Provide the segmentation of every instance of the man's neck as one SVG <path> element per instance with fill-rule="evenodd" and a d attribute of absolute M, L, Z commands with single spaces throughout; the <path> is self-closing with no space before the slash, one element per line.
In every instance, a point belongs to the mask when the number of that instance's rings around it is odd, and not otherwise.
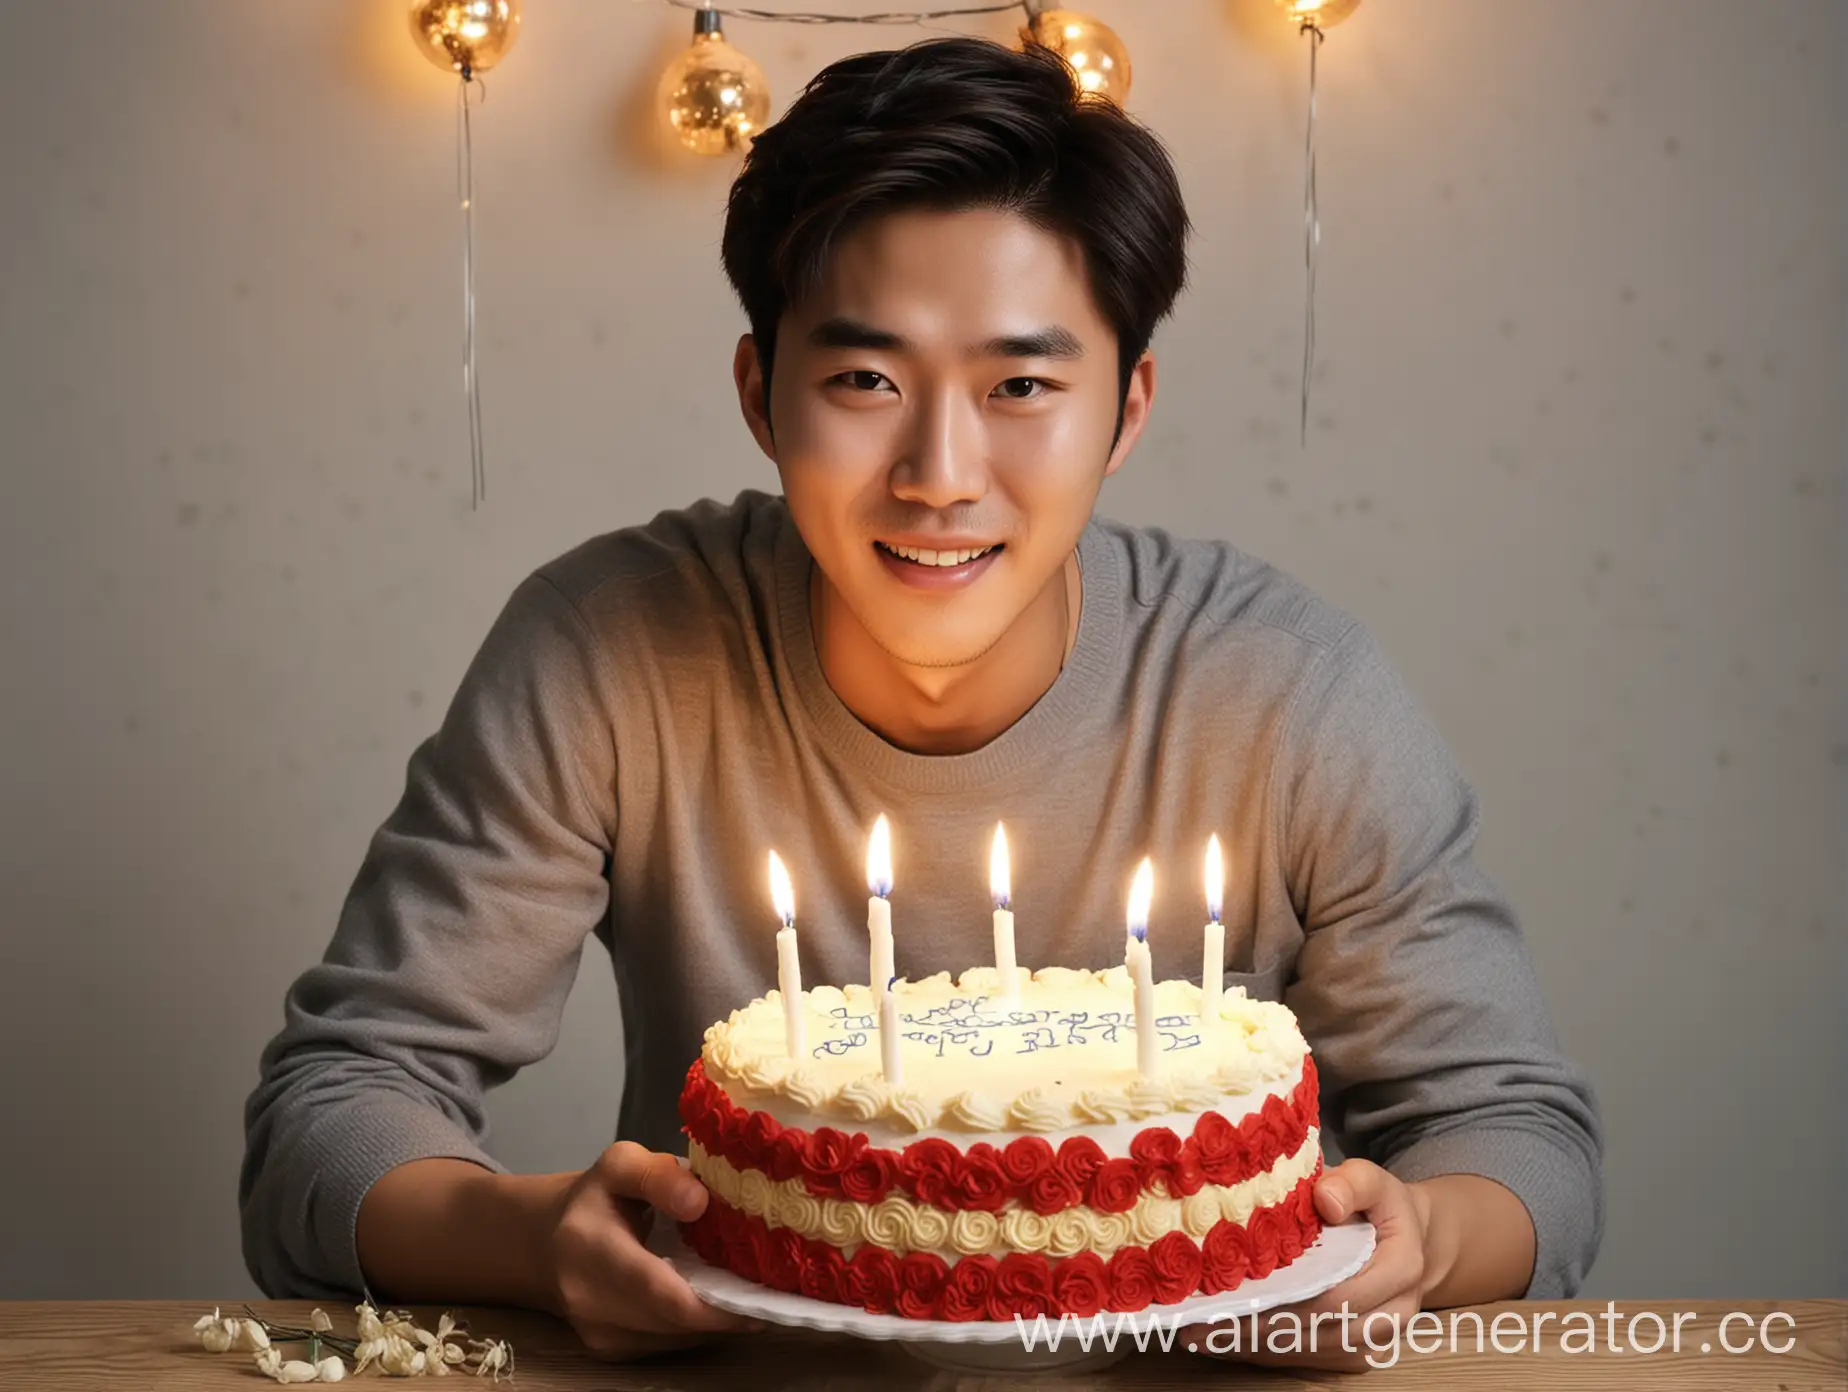
<path fill-rule="evenodd" d="M 907 752 L 941 755 L 971 752 L 989 743 L 1023 716 L 1054 683 L 1076 640 L 1082 605 L 1081 575 L 1076 551 L 997 643 L 975 661 L 952 668 L 919 668 L 900 662 L 873 640 L 816 566 L 810 580 L 810 614 L 820 666 L 830 686 L 861 723 Z"/>

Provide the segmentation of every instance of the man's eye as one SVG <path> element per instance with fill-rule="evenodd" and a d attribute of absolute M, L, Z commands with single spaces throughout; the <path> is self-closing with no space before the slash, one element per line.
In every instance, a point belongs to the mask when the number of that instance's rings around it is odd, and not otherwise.
<path fill-rule="evenodd" d="M 995 391 L 1005 399 L 1025 401 L 1035 399 L 1050 390 L 1040 378 L 1016 377 L 1004 381 Z M 835 375 L 832 381 L 857 390 L 878 391 L 893 384 L 883 374 L 870 370 L 852 370 Z"/>
<path fill-rule="evenodd" d="M 996 390 L 1007 399 L 1018 400 L 1030 400 L 1044 394 L 1045 384 L 1039 379 L 1028 377 L 1017 377 L 1005 380 Z M 1009 390 L 1023 384 L 1028 388 L 1041 388 L 1037 391 L 1017 392 Z"/>

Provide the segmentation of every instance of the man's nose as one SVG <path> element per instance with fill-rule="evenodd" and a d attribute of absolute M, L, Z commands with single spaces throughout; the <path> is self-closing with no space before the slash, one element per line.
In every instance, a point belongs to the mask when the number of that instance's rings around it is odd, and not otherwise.
<path fill-rule="evenodd" d="M 904 440 L 903 454 L 891 469 L 890 486 L 896 498 L 936 510 L 981 499 L 987 491 L 989 480 L 986 436 L 981 424 L 979 408 L 950 390 L 933 396 L 918 408 Z"/>

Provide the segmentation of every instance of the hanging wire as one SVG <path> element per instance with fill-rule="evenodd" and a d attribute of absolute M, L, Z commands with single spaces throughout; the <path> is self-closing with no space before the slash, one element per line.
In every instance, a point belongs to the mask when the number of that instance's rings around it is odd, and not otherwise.
<path fill-rule="evenodd" d="M 485 83 L 464 63 L 460 69 L 457 129 L 457 193 L 463 224 L 463 376 L 470 445 L 472 509 L 478 509 L 486 497 L 485 470 L 477 349 L 474 256 L 473 172 L 471 92 L 479 88 L 480 100 L 486 100 Z M 775 11 L 747 8 L 719 8 L 710 0 L 633 0 L 637 3 L 665 4 L 679 9 L 713 11 L 725 17 L 754 21 L 812 25 L 849 24 L 890 25 L 917 25 L 936 20 L 1023 11 L 1030 21 L 1044 0 L 1008 0 L 1004 3 L 913 12 L 885 12 L 861 15 Z"/>
<path fill-rule="evenodd" d="M 746 8 L 718 7 L 705 0 L 634 0 L 635 3 L 665 3 L 674 7 L 691 10 L 710 9 L 725 17 L 764 22 L 816 25 L 839 24 L 910 25 L 940 19 L 986 15 L 1018 10 L 1032 14 L 1031 0 L 1011 0 L 1007 3 L 919 12 L 886 12 L 862 15 L 775 11 Z"/>
<path fill-rule="evenodd" d="M 1301 389 L 1300 443 L 1306 446 L 1311 380 L 1315 349 L 1315 303 L 1316 273 L 1320 232 L 1316 174 L 1316 131 L 1317 53 L 1324 37 L 1322 30 L 1312 21 L 1304 21 L 1300 31 L 1310 38 L 1309 52 L 1310 68 L 1308 112 L 1305 142 L 1305 193 L 1304 216 L 1306 274 L 1304 344 Z"/>
<path fill-rule="evenodd" d="M 485 84 L 476 79 L 466 66 L 462 68 L 458 96 L 457 192 L 463 219 L 463 296 L 464 310 L 463 379 L 468 418 L 471 465 L 471 507 L 476 510 L 485 499 L 485 464 L 481 424 L 480 393 L 476 351 L 476 305 L 474 281 L 472 127 L 470 117 L 470 89 L 478 85 L 485 101 Z"/>

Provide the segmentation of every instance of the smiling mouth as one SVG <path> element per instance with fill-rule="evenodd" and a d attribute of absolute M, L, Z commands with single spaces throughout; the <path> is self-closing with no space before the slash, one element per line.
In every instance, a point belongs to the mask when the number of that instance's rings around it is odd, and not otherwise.
<path fill-rule="evenodd" d="M 970 549 L 936 550 L 905 546 L 896 546 L 875 540 L 874 546 L 889 555 L 914 564 L 926 567 L 948 568 L 966 564 L 1003 548 L 1004 543 Z"/>

